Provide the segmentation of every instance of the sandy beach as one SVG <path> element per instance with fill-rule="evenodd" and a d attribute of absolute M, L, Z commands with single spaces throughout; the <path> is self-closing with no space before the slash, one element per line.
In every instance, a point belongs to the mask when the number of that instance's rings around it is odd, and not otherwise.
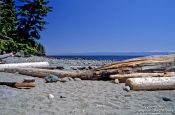
<path fill-rule="evenodd" d="M 29 89 L 21 89 L 13 88 L 6 86 L 0 86 L 0 111 L 1 115 L 145 115 L 175 115 L 175 90 L 157 91 L 128 91 L 123 90 L 124 84 L 116 84 L 111 81 L 92 81 L 88 80 L 70 81 L 64 83 L 60 82 L 52 83 L 45 83 L 45 79 L 39 78 L 17 74 L 8 73 L 0 72 L 0 81 L 5 82 L 9 81 L 14 82 L 18 82 L 23 81 L 24 78 L 34 78 L 35 80 L 36 87 Z M 8 63 L 23 62 L 44 61 L 48 61 L 53 64 L 62 66 L 66 69 L 70 69 L 69 66 L 99 66 L 107 63 L 111 63 L 111 61 L 103 61 L 81 60 L 74 60 L 54 59 L 50 59 L 42 57 L 34 57 L 22 58 L 14 57 L 10 57 L 3 60 Z M 171 101 L 166 101 L 162 99 L 165 97 L 171 99 Z M 54 98 L 49 98 L 49 94 L 53 94 Z M 5 88 L 7 92 L 3 92 Z"/>

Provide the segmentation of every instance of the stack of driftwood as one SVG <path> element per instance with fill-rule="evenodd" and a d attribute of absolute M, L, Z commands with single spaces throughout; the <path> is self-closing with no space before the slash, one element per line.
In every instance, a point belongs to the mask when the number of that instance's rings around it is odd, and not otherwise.
<path fill-rule="evenodd" d="M 102 67 L 97 69 L 97 71 L 105 72 L 105 70 L 108 75 L 107 76 L 111 79 L 117 79 L 120 81 L 118 82 L 125 83 L 128 87 L 129 85 L 132 90 L 171 90 L 169 89 L 175 90 L 175 55 L 163 55 L 165 56 L 160 56 L 144 57 L 133 59 L 123 61 L 105 65 Z"/>
<path fill-rule="evenodd" d="M 156 56 L 144 57 L 127 60 L 113 63 L 102 66 L 102 67 L 90 70 L 82 71 L 73 71 L 57 70 L 55 66 L 51 66 L 48 62 L 39 62 L 27 63 L 5 64 L 0 64 L 0 71 L 7 72 L 16 73 L 42 78 L 50 74 L 52 74 L 56 75 L 60 77 L 65 77 L 80 78 L 84 80 L 113 80 L 118 79 L 120 83 L 124 83 L 128 86 L 133 90 L 170 90 L 170 89 L 174 90 L 175 88 L 175 55 L 171 54 L 173 55 Z"/>

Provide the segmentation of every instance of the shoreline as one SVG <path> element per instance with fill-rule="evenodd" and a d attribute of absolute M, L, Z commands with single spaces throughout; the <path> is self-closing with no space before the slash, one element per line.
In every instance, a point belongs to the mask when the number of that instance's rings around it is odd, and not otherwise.
<path fill-rule="evenodd" d="M 73 67 L 99 67 L 105 64 L 108 64 L 114 62 L 110 60 L 93 60 L 77 59 L 61 59 L 53 58 L 42 56 L 33 56 L 29 57 L 9 57 L 2 60 L 7 62 L 5 63 L 15 63 L 30 62 L 49 62 L 51 65 L 61 67 L 59 66 L 66 68 L 64 69 L 70 70 L 72 66 Z"/>

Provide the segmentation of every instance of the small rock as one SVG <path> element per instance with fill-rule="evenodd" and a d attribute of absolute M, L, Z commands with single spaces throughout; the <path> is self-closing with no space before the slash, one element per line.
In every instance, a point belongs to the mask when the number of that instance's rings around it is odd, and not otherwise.
<path fill-rule="evenodd" d="M 14 56 L 15 57 L 25 57 L 24 51 L 19 51 L 21 52 L 17 52 Z"/>
<path fill-rule="evenodd" d="M 24 82 L 28 82 L 27 83 L 31 82 L 35 82 L 35 79 L 31 78 L 26 78 L 22 81 Z"/>
<path fill-rule="evenodd" d="M 89 70 L 92 69 L 93 69 L 90 65 L 88 68 Z"/>
<path fill-rule="evenodd" d="M 171 99 L 166 97 L 162 97 L 163 101 L 173 101 Z"/>
<path fill-rule="evenodd" d="M 117 78 L 116 80 L 115 78 L 114 83 L 119 84 L 119 80 Z"/>
<path fill-rule="evenodd" d="M 49 99 L 53 99 L 54 97 L 54 95 L 50 94 L 48 95 Z"/>
<path fill-rule="evenodd" d="M 66 98 L 66 97 L 61 95 L 60 98 Z"/>
<path fill-rule="evenodd" d="M 46 83 L 50 83 L 59 81 L 60 79 L 59 80 L 58 76 L 52 75 L 52 74 L 47 76 L 43 79 L 45 79 Z"/>
<path fill-rule="evenodd" d="M 128 86 L 126 86 L 122 89 L 128 92 L 130 91 L 130 87 Z"/>
<path fill-rule="evenodd" d="M 74 78 L 75 81 L 81 81 L 81 79 L 79 78 Z"/>
<path fill-rule="evenodd" d="M 87 68 L 85 67 L 79 67 L 76 69 L 81 70 L 85 70 Z"/>
<path fill-rule="evenodd" d="M 62 82 L 66 82 L 70 81 L 68 77 L 64 77 L 66 78 L 63 78 L 59 81 Z"/>
<path fill-rule="evenodd" d="M 62 66 L 57 66 L 56 69 L 63 70 L 65 68 Z"/>
<path fill-rule="evenodd" d="M 77 70 L 77 68 L 73 67 L 70 68 L 73 70 Z"/>
<path fill-rule="evenodd" d="M 73 81 L 75 80 L 71 77 L 68 77 L 69 81 Z"/>

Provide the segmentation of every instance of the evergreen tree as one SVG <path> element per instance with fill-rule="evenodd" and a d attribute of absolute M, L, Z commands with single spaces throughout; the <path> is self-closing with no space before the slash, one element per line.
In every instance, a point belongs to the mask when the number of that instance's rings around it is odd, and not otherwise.
<path fill-rule="evenodd" d="M 14 41 L 16 37 L 16 24 L 17 20 L 16 15 L 15 8 L 13 0 L 0 0 L 0 12 L 1 10 L 0 15 L 0 53 L 5 52 L 9 52 L 13 51 L 17 49 L 17 45 L 15 41 Z"/>
<path fill-rule="evenodd" d="M 21 41 L 30 42 L 33 46 L 40 38 L 40 31 L 42 31 L 46 28 L 43 27 L 45 26 L 47 22 L 45 20 L 44 22 L 44 17 L 46 17 L 48 13 L 52 10 L 52 7 L 48 6 L 49 1 L 45 0 L 18 0 L 24 5 L 18 6 L 18 15 L 19 19 L 18 20 L 18 24 L 17 28 L 19 35 Z"/>
<path fill-rule="evenodd" d="M 0 18 L 0 34 L 4 36 L 11 37 L 12 37 L 12 36 L 14 33 L 16 29 L 16 24 L 17 20 L 15 11 L 14 4 L 13 0 L 0 0 L 0 11 L 1 9 Z"/>
<path fill-rule="evenodd" d="M 48 6 L 49 1 L 45 0 L 19 0 L 21 3 L 21 5 L 16 7 L 17 9 L 17 14 L 16 12 L 13 0 L 0 0 L 0 53 L 4 52 L 14 52 L 22 50 L 23 52 L 31 54 L 44 55 L 45 53 L 44 47 L 39 43 L 40 35 L 40 31 L 42 31 L 45 29 L 44 27 L 47 22 L 43 20 L 52 9 L 52 7 Z"/>

